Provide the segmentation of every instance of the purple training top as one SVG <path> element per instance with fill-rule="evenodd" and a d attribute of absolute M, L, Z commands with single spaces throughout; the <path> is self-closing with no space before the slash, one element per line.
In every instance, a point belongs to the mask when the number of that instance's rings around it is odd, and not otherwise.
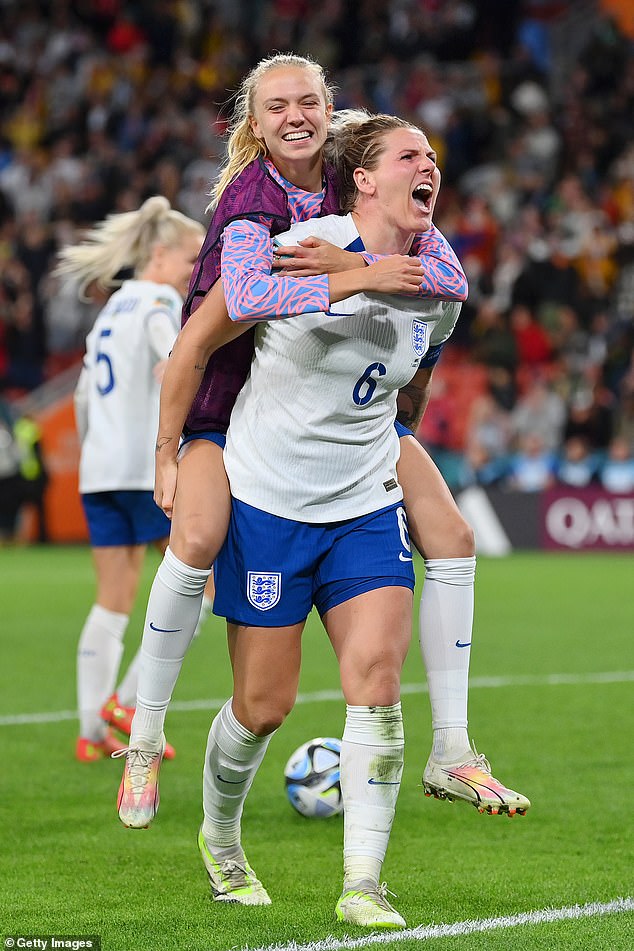
<path fill-rule="evenodd" d="M 249 164 L 224 191 L 214 212 L 204 243 L 193 271 L 188 293 L 183 309 L 183 324 L 197 308 L 220 274 L 221 236 L 226 225 L 237 219 L 248 219 L 265 223 L 272 237 L 287 230 L 292 224 L 287 193 L 270 174 L 262 157 Z M 211 431 L 226 432 L 234 402 L 247 377 L 252 359 L 254 330 L 250 329 L 240 337 L 216 351 L 211 357 L 186 422 L 185 433 Z M 333 170 L 326 167 L 326 187 L 321 209 L 321 214 L 335 214 L 339 212 L 339 204 Z"/>

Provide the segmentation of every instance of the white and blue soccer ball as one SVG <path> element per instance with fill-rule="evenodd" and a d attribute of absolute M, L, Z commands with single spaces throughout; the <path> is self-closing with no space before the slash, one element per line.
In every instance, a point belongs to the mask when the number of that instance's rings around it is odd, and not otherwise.
<path fill-rule="evenodd" d="M 328 737 L 319 737 L 306 742 L 296 750 L 288 760 L 284 772 L 287 796 L 290 803 L 301 815 L 310 818 L 326 818 L 340 814 L 343 810 L 340 780 L 340 759 L 341 743 L 339 739 Z"/>

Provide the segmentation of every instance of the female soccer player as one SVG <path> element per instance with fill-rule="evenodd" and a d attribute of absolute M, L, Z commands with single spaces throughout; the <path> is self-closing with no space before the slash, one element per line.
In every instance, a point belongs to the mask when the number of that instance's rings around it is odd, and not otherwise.
<path fill-rule="evenodd" d="M 118 285 L 117 274 L 126 267 L 135 272 L 108 300 L 87 338 L 84 363 L 75 393 L 75 411 L 81 442 L 79 488 L 88 525 L 97 584 L 96 599 L 82 629 L 77 656 L 77 684 L 80 727 L 75 756 L 82 762 L 94 761 L 124 747 L 103 719 L 102 710 L 113 692 L 123 650 L 123 639 L 136 594 L 147 544 L 154 542 L 163 554 L 169 534 L 169 521 L 153 500 L 154 446 L 159 400 L 159 376 L 178 332 L 183 299 L 205 233 L 201 225 L 171 208 L 167 200 L 158 196 L 148 199 L 137 211 L 111 216 L 89 231 L 82 243 L 62 249 L 57 273 L 77 276 L 82 293 L 93 281 L 105 289 Z M 135 681 L 135 660 L 124 679 Z"/>
<path fill-rule="evenodd" d="M 285 314 L 329 308 L 331 302 L 368 288 L 393 258 L 346 252 L 312 236 L 295 248 L 281 248 L 277 259 L 299 277 L 329 270 L 330 274 L 277 284 L 266 276 L 273 260 L 269 239 L 293 222 L 338 210 L 335 175 L 321 157 L 332 108 L 332 93 L 319 66 L 298 56 L 276 56 L 261 62 L 245 79 L 237 101 L 227 167 L 216 188 L 214 216 L 191 283 L 185 313 L 190 315 L 171 357 L 162 391 L 162 408 L 157 451 L 157 501 L 172 518 L 171 542 L 152 588 L 145 625 L 137 707 L 130 747 L 142 752 L 137 758 L 138 820 L 147 826 L 157 807 L 156 775 L 165 711 L 197 618 L 202 587 L 226 532 L 230 506 L 221 453 L 229 414 L 248 370 L 252 349 L 252 332 L 207 359 L 219 341 L 209 332 L 215 315 L 224 310 L 223 288 L 217 280 L 222 262 L 232 315 L 237 321 L 225 339 L 244 330 L 238 321 L 277 312 Z M 426 580 L 421 607 L 421 641 L 431 697 L 434 749 L 426 770 L 426 790 L 437 795 L 463 796 L 479 806 L 496 810 L 508 791 L 491 777 L 487 762 L 471 752 L 467 732 L 467 683 L 471 636 L 475 563 L 473 536 L 436 467 L 413 435 L 429 396 L 429 379 L 423 388 L 402 390 L 399 417 L 411 427 L 402 440 L 399 467 L 414 541 L 425 556 Z M 385 290 L 420 293 L 425 298 L 464 300 L 467 284 L 454 252 L 432 224 L 411 246 L 424 267 L 404 273 L 402 284 Z M 450 769 L 471 771 L 468 785 L 444 774 Z M 182 424 L 193 400 L 183 447 L 177 457 Z M 165 629 L 180 627 L 179 634 L 158 634 L 150 625 Z M 439 349 L 428 356 L 431 367 L 439 355 Z"/>
<path fill-rule="evenodd" d="M 267 905 L 271 900 L 247 861 L 241 843 L 241 810 L 270 738 L 293 707 L 299 682 L 302 631 L 313 604 L 317 607 L 338 659 L 346 712 L 341 751 L 341 784 L 344 808 L 344 886 L 335 910 L 337 920 L 368 927 L 404 927 L 405 921 L 387 899 L 381 876 L 402 774 L 404 745 L 399 679 L 411 636 L 414 576 L 402 491 L 398 481 L 399 438 L 394 427 L 398 389 L 425 387 L 429 373 L 425 358 L 450 337 L 461 305 L 403 295 L 361 294 L 346 297 L 326 312 L 260 324 L 250 374 L 236 401 L 227 435 L 225 463 L 233 500 L 228 536 L 216 562 L 217 584 L 215 611 L 228 619 L 229 647 L 233 671 L 233 694 L 214 719 L 207 745 L 203 781 L 204 819 L 198 839 L 215 900 Z M 345 249 L 408 255 L 415 235 L 428 230 L 439 183 L 435 155 L 422 131 L 393 116 L 360 116 L 338 129 L 335 156 L 346 216 L 328 216 L 293 226 L 283 239 L 290 244 L 313 233 Z M 225 277 L 227 300 L 231 300 L 231 277 Z"/>

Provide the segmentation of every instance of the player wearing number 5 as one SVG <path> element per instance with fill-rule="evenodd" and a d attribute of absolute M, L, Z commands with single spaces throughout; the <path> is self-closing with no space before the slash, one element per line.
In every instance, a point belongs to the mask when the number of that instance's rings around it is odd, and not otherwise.
<path fill-rule="evenodd" d="M 86 340 L 86 354 L 75 394 L 76 420 L 81 442 L 79 488 L 89 530 L 97 585 L 96 598 L 82 630 L 77 657 L 77 684 L 80 727 L 75 756 L 82 762 L 94 761 L 124 747 L 102 718 L 102 707 L 113 693 L 123 650 L 123 638 L 139 583 L 146 547 L 154 542 L 163 554 L 169 534 L 169 520 L 153 501 L 155 432 L 157 427 L 161 370 L 178 333 L 183 299 L 205 233 L 201 225 L 171 208 L 165 197 L 151 197 L 136 211 L 111 216 L 87 233 L 82 243 L 62 249 L 57 273 L 77 277 L 82 294 L 93 283 L 108 291 L 120 284 L 119 272 L 129 268 L 134 274 L 107 300 Z M 136 694 L 136 657 L 126 675 L 132 697 Z"/>

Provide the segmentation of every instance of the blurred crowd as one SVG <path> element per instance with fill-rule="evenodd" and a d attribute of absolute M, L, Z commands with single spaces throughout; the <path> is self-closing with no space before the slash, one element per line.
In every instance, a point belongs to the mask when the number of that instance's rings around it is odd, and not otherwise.
<path fill-rule="evenodd" d="M 125 0 L 0 0 L 0 390 L 8 400 L 30 391 L 79 358 L 97 308 L 50 274 L 57 250 L 107 214 L 137 208 L 146 197 L 159 192 L 187 214 L 207 224 L 208 190 L 223 158 L 229 96 L 247 69 L 270 51 L 291 50 L 320 60 L 337 86 L 337 108 L 360 106 L 409 117 L 426 131 L 439 156 L 444 183 L 435 221 L 455 247 L 469 278 L 470 296 L 443 361 L 473 369 L 474 390 L 457 406 L 449 385 L 437 388 L 419 436 L 436 457 L 452 487 L 498 483 L 532 491 L 554 483 L 601 484 L 613 492 L 634 489 L 634 40 L 595 0 L 345 0 Z M 451 412 L 465 415 L 459 443 L 445 419 Z"/>

